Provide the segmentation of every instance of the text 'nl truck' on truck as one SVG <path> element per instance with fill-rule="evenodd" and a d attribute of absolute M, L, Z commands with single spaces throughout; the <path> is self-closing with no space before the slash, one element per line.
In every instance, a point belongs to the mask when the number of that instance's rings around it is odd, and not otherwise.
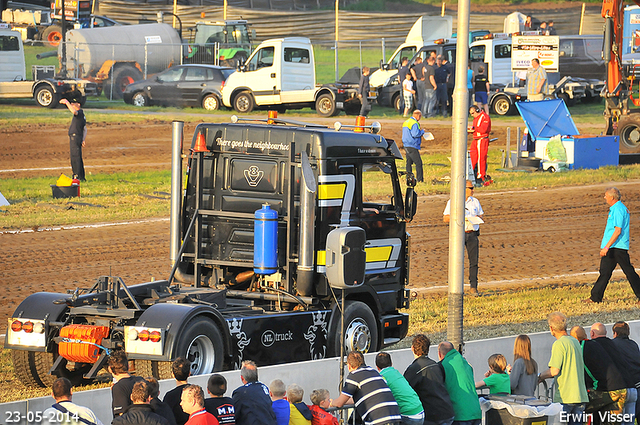
<path fill-rule="evenodd" d="M 25 384 L 47 386 L 58 375 L 78 381 L 95 378 L 112 350 L 124 349 L 139 375 L 171 378 L 171 360 L 183 355 L 192 362 L 191 371 L 194 375 L 238 367 L 247 358 L 261 365 L 318 359 L 340 355 L 341 308 L 344 295 L 344 350 L 376 351 L 407 336 L 408 315 L 399 311 L 409 305 L 408 278 L 411 239 L 405 226 L 415 215 L 417 198 L 409 175 L 406 193 L 402 194 L 396 161 L 403 158 L 395 142 L 376 134 L 379 125 L 371 125 L 371 132 L 341 131 L 315 125 L 274 119 L 265 122 L 242 122 L 198 125 L 192 140 L 184 197 L 180 199 L 182 184 L 182 122 L 173 124 L 172 219 L 171 231 L 174 268 L 167 279 L 126 286 L 120 277 L 101 276 L 90 289 L 78 289 L 67 294 L 40 292 L 25 298 L 9 320 L 5 347 L 11 349 L 16 373 Z M 356 278 L 361 263 L 361 286 L 349 286 Z M 336 268 L 341 279 L 326 278 Z M 343 242 L 335 248 L 332 237 Z"/>

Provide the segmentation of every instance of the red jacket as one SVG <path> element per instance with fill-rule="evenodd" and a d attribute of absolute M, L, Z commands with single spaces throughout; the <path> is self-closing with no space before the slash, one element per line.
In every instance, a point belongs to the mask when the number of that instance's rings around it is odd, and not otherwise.
<path fill-rule="evenodd" d="M 218 420 L 212 414 L 208 412 L 203 408 L 201 411 L 195 412 L 190 415 L 189 419 L 185 425 L 219 425 Z"/>
<path fill-rule="evenodd" d="M 473 120 L 473 133 L 472 135 L 474 140 L 488 138 L 491 130 L 491 121 L 489 116 L 482 110 Z"/>
<path fill-rule="evenodd" d="M 309 405 L 309 409 L 311 410 L 313 416 L 311 421 L 312 425 L 338 425 L 338 420 L 334 416 L 327 412 L 319 406 L 315 405 Z"/>

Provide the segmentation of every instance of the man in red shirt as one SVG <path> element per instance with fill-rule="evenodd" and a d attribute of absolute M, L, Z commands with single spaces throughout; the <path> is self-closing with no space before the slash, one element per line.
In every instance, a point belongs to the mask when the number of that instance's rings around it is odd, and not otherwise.
<path fill-rule="evenodd" d="M 473 142 L 470 148 L 471 159 L 473 168 L 479 182 L 485 184 L 489 184 L 489 180 L 486 173 L 487 169 L 487 161 L 489 142 L 489 134 L 491 130 L 491 119 L 485 112 L 476 106 L 471 106 L 469 111 L 473 118 L 473 123 L 468 128 L 468 132 L 472 134 Z"/>
<path fill-rule="evenodd" d="M 205 410 L 204 405 L 204 391 L 199 385 L 188 385 L 183 389 L 181 397 L 181 402 L 180 404 L 184 412 L 190 415 L 186 425 L 219 425 L 218 420 L 210 413 Z"/>

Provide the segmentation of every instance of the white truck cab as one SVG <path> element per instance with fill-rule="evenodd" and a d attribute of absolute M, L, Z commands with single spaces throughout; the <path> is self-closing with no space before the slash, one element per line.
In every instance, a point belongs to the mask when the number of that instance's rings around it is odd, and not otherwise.
<path fill-rule="evenodd" d="M 308 107 L 315 108 L 320 116 L 333 116 L 344 107 L 345 93 L 339 93 L 335 86 L 328 85 L 316 86 L 313 46 L 308 38 L 300 37 L 288 37 L 268 40 L 261 43 L 250 56 L 246 63 L 228 77 L 222 89 L 222 101 L 225 106 L 234 108 L 237 112 L 248 113 L 256 107 L 270 107 L 281 110 Z"/>
<path fill-rule="evenodd" d="M 8 24 L 0 24 L 0 82 L 7 82 L 22 81 L 26 80 L 26 72 L 24 52 L 20 32 L 8 29 Z"/>
<path fill-rule="evenodd" d="M 380 68 L 371 74 L 370 79 L 370 85 L 372 89 L 378 88 L 383 86 L 387 79 L 397 74 L 400 64 L 401 59 L 405 57 L 410 61 L 422 47 L 430 44 L 434 44 L 434 40 L 452 38 L 453 18 L 450 16 L 425 16 L 421 17 L 416 21 L 407 35 L 405 42 L 398 47 L 387 63 L 382 63 Z"/>
<path fill-rule="evenodd" d="M 484 62 L 489 82 L 493 84 L 508 84 L 514 82 L 515 77 L 511 69 L 511 62 L 512 40 L 509 34 L 502 33 L 492 34 L 492 38 L 484 38 L 473 42 L 470 46 L 470 60 L 473 62 Z"/>

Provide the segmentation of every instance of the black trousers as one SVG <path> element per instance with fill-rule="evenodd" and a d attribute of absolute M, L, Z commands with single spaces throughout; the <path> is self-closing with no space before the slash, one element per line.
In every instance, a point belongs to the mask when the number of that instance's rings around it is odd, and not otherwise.
<path fill-rule="evenodd" d="M 82 135 L 74 135 L 69 135 L 70 141 L 70 160 L 73 174 L 76 175 L 79 180 L 84 181 L 85 179 L 85 173 L 83 161 L 82 156 Z"/>
<path fill-rule="evenodd" d="M 479 248 L 478 231 L 474 231 L 469 233 L 465 233 L 465 244 L 469 261 L 469 277 L 470 287 L 477 289 L 478 283 L 478 270 L 479 252 Z"/>
<path fill-rule="evenodd" d="M 601 258 L 599 273 L 600 274 L 591 291 L 591 300 L 595 302 L 602 302 L 605 290 L 608 284 L 616 265 L 620 266 L 631 286 L 634 293 L 639 300 L 640 298 L 640 277 L 636 272 L 630 261 L 628 250 L 616 248 L 610 248 L 605 256 Z"/>
<path fill-rule="evenodd" d="M 361 107 L 359 115 L 362 116 L 366 117 L 370 109 L 368 98 L 364 94 L 361 99 Z"/>
<path fill-rule="evenodd" d="M 407 156 L 406 161 L 406 169 L 407 173 L 412 173 L 412 166 L 415 162 L 416 166 L 416 180 L 419 182 L 423 182 L 423 166 L 419 150 L 414 148 L 409 147 L 405 147 L 406 152 Z"/>

